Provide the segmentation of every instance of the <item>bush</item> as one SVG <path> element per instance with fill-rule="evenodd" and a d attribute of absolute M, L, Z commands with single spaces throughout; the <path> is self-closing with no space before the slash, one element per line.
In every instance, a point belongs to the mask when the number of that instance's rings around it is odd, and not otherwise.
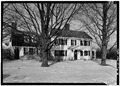
<path fill-rule="evenodd" d="M 25 56 L 21 56 L 20 58 L 22 61 L 27 60 L 32 60 L 41 61 L 41 60 L 40 56 L 36 55 L 23 55 Z"/>
<path fill-rule="evenodd" d="M 111 51 L 107 53 L 107 59 L 112 59 L 116 60 L 117 58 L 117 51 L 118 50 L 115 49 L 111 50 Z M 96 52 L 96 58 L 97 58 L 101 59 L 102 57 L 101 51 L 98 49 Z"/>
<path fill-rule="evenodd" d="M 101 59 L 102 55 L 101 56 L 101 51 L 98 49 L 97 48 L 96 54 L 96 58 L 97 58 Z"/>
<path fill-rule="evenodd" d="M 5 59 L 9 60 L 13 60 L 14 59 L 14 55 L 11 51 L 10 49 L 4 49 L 6 50 L 2 50 L 2 54 L 3 60 Z"/>
<path fill-rule="evenodd" d="M 110 51 L 107 55 L 107 59 L 112 59 L 117 60 L 117 52 L 112 50 L 113 51 Z"/>

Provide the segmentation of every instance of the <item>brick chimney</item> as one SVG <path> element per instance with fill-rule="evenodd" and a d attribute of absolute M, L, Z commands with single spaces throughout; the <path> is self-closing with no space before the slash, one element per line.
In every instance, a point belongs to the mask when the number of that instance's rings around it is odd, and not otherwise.
<path fill-rule="evenodd" d="M 70 30 L 70 25 L 68 24 L 65 25 L 65 30 Z"/>

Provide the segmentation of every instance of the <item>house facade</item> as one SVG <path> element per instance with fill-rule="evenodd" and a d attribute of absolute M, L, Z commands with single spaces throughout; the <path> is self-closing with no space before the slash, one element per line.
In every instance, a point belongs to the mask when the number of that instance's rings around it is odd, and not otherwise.
<path fill-rule="evenodd" d="M 63 60 L 71 59 L 75 60 L 80 59 L 91 59 L 92 55 L 91 57 L 92 53 L 91 46 L 90 47 L 91 40 L 87 39 L 79 38 L 75 38 L 69 37 L 71 38 L 67 37 L 69 38 L 65 37 L 61 37 L 57 39 L 57 40 L 59 44 L 54 45 L 51 50 L 51 51 L 54 57 L 55 56 L 61 56 Z M 61 42 L 61 45 L 60 42 L 60 41 L 64 41 L 64 43 Z"/>
<path fill-rule="evenodd" d="M 75 31 L 69 30 L 70 31 L 65 31 L 63 35 L 62 36 L 57 38 L 57 40 L 56 40 L 54 45 L 51 50 L 53 56 L 55 57 L 59 56 L 57 57 L 61 57 L 61 59 L 66 60 L 77 60 L 81 59 L 82 60 L 87 59 L 85 60 L 91 59 L 96 57 L 95 52 L 97 52 L 93 49 L 92 45 L 91 41 L 92 43 L 92 39 L 87 33 L 79 31 Z M 52 39 L 53 41 L 55 37 L 53 37 Z M 75 33 L 77 34 L 74 34 Z"/>
<path fill-rule="evenodd" d="M 92 44 L 91 41 L 92 43 L 92 38 L 86 33 L 81 31 L 77 31 L 71 30 L 69 29 L 70 25 L 67 24 L 64 30 L 62 30 L 61 35 L 55 40 L 54 44 L 51 49 L 51 54 L 52 52 L 53 57 L 58 57 L 63 60 L 70 60 L 87 59 L 85 60 L 92 59 L 94 57 L 96 57 L 95 53 L 95 49 L 93 52 L 93 48 L 91 44 Z M 35 39 L 34 35 L 32 36 L 32 33 L 28 33 L 31 34 L 31 36 L 27 36 L 22 33 L 17 32 L 13 31 L 12 32 L 12 46 L 13 46 L 16 57 L 20 57 L 28 54 L 35 55 L 35 54 L 39 54 L 40 52 L 37 48 L 38 45 L 36 40 L 32 39 L 33 36 Z M 53 36 L 51 39 L 52 42 L 56 37 L 57 36 Z"/>

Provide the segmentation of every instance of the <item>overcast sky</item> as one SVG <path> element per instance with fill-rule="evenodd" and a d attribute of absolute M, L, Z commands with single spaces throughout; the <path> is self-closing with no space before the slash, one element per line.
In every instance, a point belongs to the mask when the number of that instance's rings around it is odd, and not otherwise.
<path fill-rule="evenodd" d="M 82 26 L 81 22 L 77 20 L 76 21 L 73 21 L 70 23 L 70 28 L 71 30 L 80 30 L 80 31 L 84 31 L 87 32 L 89 35 L 93 38 L 93 40 L 96 40 L 94 39 L 95 38 L 90 35 L 90 33 L 85 29 L 85 27 L 81 28 Z M 114 32 L 111 36 L 110 38 L 109 44 L 108 44 L 110 48 L 115 42 L 118 39 L 116 37 L 117 37 L 117 32 Z M 94 47 L 96 47 L 96 48 L 98 47 L 95 43 L 93 43 Z M 81 28 L 81 29 L 80 29 Z"/>

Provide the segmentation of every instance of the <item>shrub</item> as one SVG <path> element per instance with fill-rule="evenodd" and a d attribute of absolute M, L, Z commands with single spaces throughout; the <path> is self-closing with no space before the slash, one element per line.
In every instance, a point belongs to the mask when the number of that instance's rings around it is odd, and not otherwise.
<path fill-rule="evenodd" d="M 117 52 L 113 50 L 111 51 L 107 54 L 107 59 L 112 59 L 117 60 Z"/>
<path fill-rule="evenodd" d="M 40 56 L 36 55 L 23 55 L 25 56 L 21 56 L 20 58 L 22 61 L 27 60 L 32 60 L 41 61 L 41 60 Z"/>
<path fill-rule="evenodd" d="M 4 49 L 6 50 L 2 50 L 2 55 L 4 61 L 4 59 L 13 60 L 14 59 L 14 55 L 11 51 L 10 49 Z"/>
<path fill-rule="evenodd" d="M 116 60 L 117 58 L 117 51 L 118 50 L 114 49 L 109 52 L 107 54 L 106 58 L 108 59 L 112 59 Z M 101 51 L 98 49 L 96 52 L 96 58 L 100 58 L 101 60 L 102 56 Z"/>
<path fill-rule="evenodd" d="M 101 59 L 102 55 L 101 57 L 101 51 L 98 49 L 97 48 L 96 54 L 96 58 L 97 58 Z"/>

